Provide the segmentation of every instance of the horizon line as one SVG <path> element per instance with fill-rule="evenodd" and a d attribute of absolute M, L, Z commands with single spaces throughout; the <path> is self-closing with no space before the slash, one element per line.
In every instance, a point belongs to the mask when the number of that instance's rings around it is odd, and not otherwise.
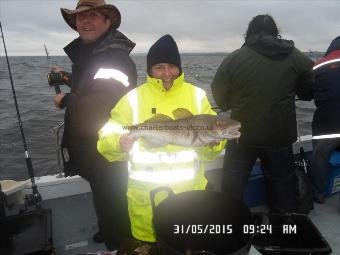
<path fill-rule="evenodd" d="M 230 52 L 222 52 L 217 51 L 219 52 L 183 52 L 179 54 L 184 55 L 200 55 L 198 54 L 206 55 L 208 54 L 213 55 L 217 55 L 230 54 Z M 40 55 L 9 55 L 9 57 L 46 57 L 46 55 L 42 54 Z M 323 54 L 326 52 L 320 51 L 303 51 L 303 53 L 305 53 L 309 55 L 312 54 Z M 141 55 L 146 56 L 147 54 L 147 52 L 137 52 L 135 53 L 131 53 L 130 55 L 132 56 L 137 55 Z M 68 55 L 64 54 L 62 55 L 49 55 L 51 58 L 51 56 L 56 57 L 63 57 Z M 0 57 L 5 57 L 5 54 L 0 54 Z"/>

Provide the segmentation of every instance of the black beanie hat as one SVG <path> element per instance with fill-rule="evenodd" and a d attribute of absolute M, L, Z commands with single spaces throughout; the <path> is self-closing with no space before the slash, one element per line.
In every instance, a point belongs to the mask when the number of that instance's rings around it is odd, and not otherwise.
<path fill-rule="evenodd" d="M 180 55 L 178 49 L 177 45 L 173 37 L 168 34 L 163 36 L 154 43 L 151 47 L 147 55 L 147 72 L 150 76 L 151 74 L 151 67 L 156 64 L 163 63 L 168 63 L 176 65 L 179 69 L 181 74 L 182 71 Z"/>

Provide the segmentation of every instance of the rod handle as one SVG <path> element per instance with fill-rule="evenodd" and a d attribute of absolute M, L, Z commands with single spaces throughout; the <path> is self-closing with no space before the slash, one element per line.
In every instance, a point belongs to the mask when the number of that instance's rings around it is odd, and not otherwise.
<path fill-rule="evenodd" d="M 55 85 L 54 88 L 55 86 L 55 90 L 56 94 L 60 94 L 61 93 L 61 89 L 60 89 L 59 85 Z"/>

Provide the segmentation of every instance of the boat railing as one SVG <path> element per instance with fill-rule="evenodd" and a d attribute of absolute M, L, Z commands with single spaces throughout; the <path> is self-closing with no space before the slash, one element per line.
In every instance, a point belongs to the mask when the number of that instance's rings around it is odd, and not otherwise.
<path fill-rule="evenodd" d="M 60 141 L 59 137 L 60 129 L 64 126 L 64 122 L 63 121 L 61 122 L 55 126 L 51 129 L 52 133 L 55 137 L 56 150 L 58 166 L 58 175 L 55 177 L 59 178 L 63 177 L 63 170 L 61 166 L 61 157 L 60 144 L 59 140 Z"/>

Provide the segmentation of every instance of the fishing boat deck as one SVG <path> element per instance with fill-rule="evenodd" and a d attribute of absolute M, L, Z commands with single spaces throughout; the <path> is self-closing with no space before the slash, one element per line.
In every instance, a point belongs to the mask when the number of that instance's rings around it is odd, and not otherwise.
<path fill-rule="evenodd" d="M 46 208 L 51 208 L 53 212 L 53 233 L 54 245 L 57 255 L 64 255 L 68 254 L 72 255 L 85 254 L 105 250 L 104 244 L 98 244 L 93 242 L 92 238 L 93 234 L 97 232 L 97 223 L 90 190 L 85 181 L 78 177 L 70 178 L 74 186 L 82 187 L 82 190 L 87 192 L 76 194 L 70 196 L 56 197 L 44 200 L 42 205 Z M 339 193 L 326 199 L 326 204 L 315 204 L 314 209 L 310 212 L 309 217 L 332 248 L 334 254 L 340 254 L 340 226 L 339 222 L 340 214 L 340 207 L 338 199 Z M 208 171 L 208 179 L 215 185 L 218 190 L 219 186 L 220 174 L 220 170 Z M 266 206 L 260 206 L 250 209 L 253 211 L 266 211 Z M 261 254 L 252 246 L 250 252 L 251 255 Z M 65 190 L 62 184 L 59 183 L 61 189 Z M 56 188 L 56 183 L 50 187 Z"/>
<path fill-rule="evenodd" d="M 36 182 L 42 197 L 42 207 L 52 209 L 53 239 L 56 255 L 70 255 L 89 254 L 105 250 L 105 246 L 103 243 L 99 244 L 93 242 L 92 237 L 98 230 L 96 216 L 93 204 L 91 190 L 89 185 L 85 180 L 78 176 L 64 178 L 59 175 L 37 177 Z M 314 204 L 314 209 L 310 212 L 309 217 L 329 244 L 333 251 L 332 254 L 340 254 L 340 207 L 340 192 L 327 198 L 325 204 Z M 207 165 L 207 170 L 206 174 L 208 179 L 212 183 L 216 190 L 220 190 L 221 182 L 222 164 L 224 155 L 222 154 L 216 159 Z M 306 152 L 311 150 L 311 136 L 302 137 L 302 144 Z M 25 188 L 15 197 L 21 197 L 25 194 L 31 193 L 30 183 L 28 182 Z M 267 210 L 266 206 L 258 206 L 250 209 L 255 212 Z M 250 252 L 251 255 L 261 254 L 252 246 Z M 294 152 L 297 153 L 299 149 L 298 145 L 294 144 Z"/>

